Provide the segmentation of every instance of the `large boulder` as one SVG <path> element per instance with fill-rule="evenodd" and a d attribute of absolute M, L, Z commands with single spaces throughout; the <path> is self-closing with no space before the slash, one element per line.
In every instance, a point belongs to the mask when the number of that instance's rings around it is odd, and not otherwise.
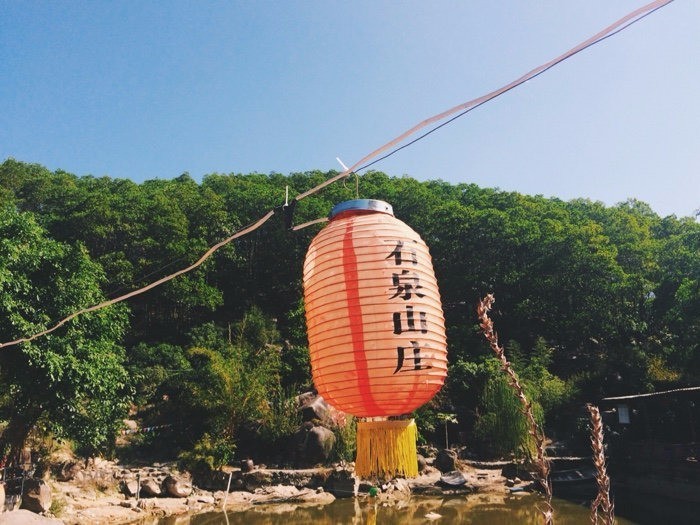
<path fill-rule="evenodd" d="M 71 481 L 75 479 L 77 474 L 83 470 L 83 466 L 80 462 L 68 460 L 61 463 L 56 470 L 56 477 L 57 481 L 64 482 Z"/>
<path fill-rule="evenodd" d="M 296 463 L 300 466 L 306 467 L 311 466 L 328 461 L 335 443 L 335 436 L 332 431 L 325 427 L 308 422 L 305 422 L 295 434 L 294 439 L 296 446 Z"/>
<path fill-rule="evenodd" d="M 21 508 L 37 513 L 41 513 L 48 512 L 51 506 L 52 500 L 51 490 L 47 483 L 43 480 L 34 478 L 28 478 L 24 483 Z"/>
<path fill-rule="evenodd" d="M 332 424 L 330 413 L 330 407 L 323 397 L 318 395 L 309 395 L 310 393 L 299 395 L 299 410 L 302 417 L 302 421 L 318 421 L 326 425 Z"/>
<path fill-rule="evenodd" d="M 447 449 L 443 449 L 438 452 L 434 462 L 434 465 L 440 472 L 445 473 L 453 471 L 457 469 L 457 453 L 453 450 Z"/>
<path fill-rule="evenodd" d="M 163 491 L 168 497 L 183 498 L 188 497 L 192 492 L 193 488 L 191 483 L 183 479 L 179 479 L 169 474 L 163 481 Z"/>
<path fill-rule="evenodd" d="M 418 453 L 417 457 L 418 469 L 419 473 L 423 474 L 424 473 L 428 471 L 429 466 L 425 457 Z"/>
<path fill-rule="evenodd" d="M 158 497 L 162 495 L 162 486 L 154 478 L 148 478 L 141 481 L 140 486 L 140 492 L 141 496 L 146 497 Z"/>
<path fill-rule="evenodd" d="M 124 479 L 120 481 L 119 486 L 120 492 L 129 497 L 135 497 L 138 493 L 140 489 L 139 485 L 135 479 Z"/>

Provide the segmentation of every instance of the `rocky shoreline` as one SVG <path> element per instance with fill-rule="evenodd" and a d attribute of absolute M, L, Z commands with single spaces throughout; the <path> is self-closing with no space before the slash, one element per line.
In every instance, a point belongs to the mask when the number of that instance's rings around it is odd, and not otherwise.
<path fill-rule="evenodd" d="M 32 495 L 26 495 L 22 506 L 35 512 L 29 515 L 26 510 L 11 510 L 0 514 L 0 524 L 34 523 L 114 525 L 133 523 L 156 523 L 159 518 L 227 509 L 243 510 L 258 505 L 292 504 L 297 505 L 324 505 L 342 497 L 375 497 L 381 504 L 394 504 L 415 495 L 432 496 L 478 494 L 505 494 L 523 491 L 530 486 L 516 476 L 519 472 L 511 466 L 478 464 L 478 468 L 461 461 L 454 462 L 450 451 L 440 451 L 446 453 L 427 460 L 420 458 L 421 474 L 415 479 L 396 479 L 383 483 L 362 482 L 354 476 L 351 465 L 337 465 L 333 467 L 289 470 L 253 466 L 244 462 L 241 467 L 194 477 L 178 471 L 175 464 L 156 464 L 145 466 L 127 466 L 99 459 L 84 467 L 76 463 L 61 466 L 57 475 L 43 481 L 43 489 Z"/>

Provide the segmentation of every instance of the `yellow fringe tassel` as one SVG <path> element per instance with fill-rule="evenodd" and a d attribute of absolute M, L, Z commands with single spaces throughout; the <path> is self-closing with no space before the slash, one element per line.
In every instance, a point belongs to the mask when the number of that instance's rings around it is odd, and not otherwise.
<path fill-rule="evenodd" d="M 411 477 L 418 477 L 417 450 L 416 446 L 417 436 L 417 427 L 414 420 L 387 420 L 385 421 L 358 421 L 357 428 L 357 454 L 355 468 L 355 474 L 361 478 L 368 478 L 376 476 L 380 478 L 392 478 L 396 476 Z"/>

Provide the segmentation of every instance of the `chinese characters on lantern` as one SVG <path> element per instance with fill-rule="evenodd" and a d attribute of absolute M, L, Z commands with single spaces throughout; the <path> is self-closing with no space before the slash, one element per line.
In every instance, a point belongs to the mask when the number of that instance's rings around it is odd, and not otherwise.
<path fill-rule="evenodd" d="M 410 301 L 415 298 L 423 298 L 422 287 L 419 275 L 411 268 L 418 265 L 417 252 L 414 247 L 406 247 L 403 240 L 391 240 L 393 249 L 385 259 L 393 258 L 397 271 L 392 273 L 389 301 L 396 304 L 396 309 L 392 314 L 393 330 L 394 336 L 400 336 L 405 333 L 415 334 L 416 340 L 409 340 L 411 347 L 406 346 L 404 340 L 396 347 L 397 359 L 397 366 L 393 373 L 422 370 L 432 368 L 431 366 L 422 364 L 421 343 L 419 334 L 427 334 L 427 313 L 416 309 Z"/>

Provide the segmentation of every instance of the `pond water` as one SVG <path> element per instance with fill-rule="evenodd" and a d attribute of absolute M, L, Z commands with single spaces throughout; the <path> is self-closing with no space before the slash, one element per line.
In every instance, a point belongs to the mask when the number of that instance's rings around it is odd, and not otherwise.
<path fill-rule="evenodd" d="M 263 525 L 408 525 L 432 523 L 437 525 L 456 524 L 501 525 L 541 525 L 542 517 L 538 509 L 542 501 L 540 496 L 529 494 L 508 496 L 475 494 L 467 496 L 438 498 L 412 497 L 410 501 L 387 507 L 378 505 L 375 500 L 367 497 L 354 499 L 341 499 L 324 506 L 262 505 L 243 511 L 213 512 L 187 517 L 173 517 L 161 519 L 158 525 L 225 525 L 230 524 Z M 560 525 L 577 525 L 590 523 L 588 506 L 563 500 L 554 500 L 555 524 Z M 617 517 L 617 525 L 636 525 L 640 523 Z M 438 514 L 434 520 L 425 517 Z"/>

